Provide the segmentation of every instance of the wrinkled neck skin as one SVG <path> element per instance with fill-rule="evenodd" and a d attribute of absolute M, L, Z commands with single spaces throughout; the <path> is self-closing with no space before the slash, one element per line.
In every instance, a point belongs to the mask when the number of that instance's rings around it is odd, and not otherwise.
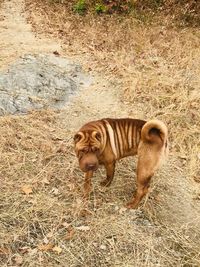
<path fill-rule="evenodd" d="M 117 159 L 116 155 L 113 152 L 113 151 L 110 140 L 108 133 L 105 136 L 104 142 L 106 142 L 102 145 L 102 149 L 101 147 L 100 152 L 98 156 L 99 163 L 101 166 L 101 164 L 105 165 L 116 161 Z"/>

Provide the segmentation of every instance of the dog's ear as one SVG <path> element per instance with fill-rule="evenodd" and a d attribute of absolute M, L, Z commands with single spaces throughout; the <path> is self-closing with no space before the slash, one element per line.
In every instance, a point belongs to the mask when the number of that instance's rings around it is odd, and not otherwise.
<path fill-rule="evenodd" d="M 101 141 L 101 134 L 98 132 L 96 132 L 95 137 L 98 141 Z"/>
<path fill-rule="evenodd" d="M 75 144 L 81 140 L 82 136 L 80 133 L 76 133 L 74 136 L 74 140 Z"/>

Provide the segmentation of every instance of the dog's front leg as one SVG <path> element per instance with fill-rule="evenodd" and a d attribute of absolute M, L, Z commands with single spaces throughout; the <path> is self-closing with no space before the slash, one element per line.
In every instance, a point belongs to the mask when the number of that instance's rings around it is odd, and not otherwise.
<path fill-rule="evenodd" d="M 89 171 L 85 173 L 84 189 L 84 198 L 88 199 L 91 192 L 92 186 L 91 179 L 93 175 L 93 171 Z"/>
<path fill-rule="evenodd" d="M 108 186 L 106 187 L 110 186 L 111 183 L 113 179 L 115 170 L 115 161 L 114 161 L 110 163 L 106 163 L 104 164 L 106 169 L 106 175 L 107 175 L 106 179 L 101 182 L 100 184 L 103 186 Z"/>

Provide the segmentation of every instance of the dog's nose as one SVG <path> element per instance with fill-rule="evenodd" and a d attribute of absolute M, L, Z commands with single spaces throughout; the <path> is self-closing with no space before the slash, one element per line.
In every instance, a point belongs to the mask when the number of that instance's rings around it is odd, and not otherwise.
<path fill-rule="evenodd" d="M 86 167 L 87 171 L 94 170 L 96 170 L 96 164 L 87 164 Z"/>

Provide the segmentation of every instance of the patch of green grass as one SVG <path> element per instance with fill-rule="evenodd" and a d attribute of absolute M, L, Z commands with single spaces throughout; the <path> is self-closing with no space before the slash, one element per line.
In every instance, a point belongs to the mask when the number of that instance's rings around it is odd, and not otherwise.
<path fill-rule="evenodd" d="M 74 6 L 74 11 L 79 14 L 82 15 L 85 13 L 87 8 L 86 9 L 86 4 L 85 0 L 78 0 L 78 1 Z"/>
<path fill-rule="evenodd" d="M 98 3 L 97 3 L 95 7 L 95 11 L 97 14 L 104 13 L 108 10 L 107 9 L 105 5 Z"/>

